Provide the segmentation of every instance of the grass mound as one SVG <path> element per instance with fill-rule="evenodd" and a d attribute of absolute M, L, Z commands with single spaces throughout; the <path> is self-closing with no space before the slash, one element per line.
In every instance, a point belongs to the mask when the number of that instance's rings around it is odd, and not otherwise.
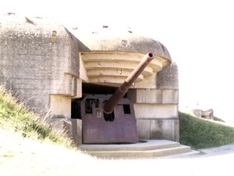
<path fill-rule="evenodd" d="M 23 104 L 18 102 L 11 94 L 11 93 L 5 90 L 3 86 L 0 86 L 0 127 L 8 128 L 12 128 L 16 131 L 21 132 L 24 137 L 31 137 L 36 138 L 41 140 L 48 139 L 53 142 L 56 143 L 60 143 L 64 144 L 69 147 L 71 146 L 71 141 L 68 140 L 70 139 L 65 138 L 62 131 L 61 132 L 52 130 L 44 118 L 37 118 L 36 115 L 31 112 L 28 111 Z"/>
<path fill-rule="evenodd" d="M 192 116 L 188 114 L 181 112 L 179 112 L 180 126 L 180 143 L 185 145 L 189 145 L 195 149 L 199 149 L 206 148 L 215 147 L 227 144 L 233 143 L 234 141 L 234 128 L 232 127 L 221 124 L 214 121 L 204 119 Z"/>

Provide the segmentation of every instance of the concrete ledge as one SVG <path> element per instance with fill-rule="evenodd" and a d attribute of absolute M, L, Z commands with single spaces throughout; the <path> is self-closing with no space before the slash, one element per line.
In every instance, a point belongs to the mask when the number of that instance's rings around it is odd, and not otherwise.
<path fill-rule="evenodd" d="M 80 149 L 84 151 L 117 151 L 134 150 L 148 150 L 159 149 L 163 148 L 176 147 L 180 145 L 178 142 L 176 142 L 165 140 L 142 140 L 141 142 L 132 144 L 92 144 L 84 144 L 80 146 Z"/>
<path fill-rule="evenodd" d="M 144 119 L 151 118 L 155 118 L 153 119 L 162 118 L 167 118 L 178 117 L 178 105 L 174 104 L 156 104 L 138 103 L 140 104 L 136 103 L 134 105 L 135 115 L 136 119 L 141 119 L 146 118 Z"/>
<path fill-rule="evenodd" d="M 130 90 L 128 93 L 128 98 L 134 103 L 142 103 L 159 104 L 178 104 L 179 98 L 179 93 L 178 89 L 160 89 L 144 88 L 140 88 L 142 89 L 138 89 Z"/>
<path fill-rule="evenodd" d="M 191 148 L 188 146 L 180 145 L 179 143 L 171 141 L 165 140 L 147 140 L 146 142 L 134 144 L 122 144 L 116 145 L 118 144 L 108 145 L 82 145 L 81 144 L 80 149 L 93 156 L 104 158 L 136 158 L 155 157 L 159 157 L 190 152 L 191 152 Z"/>

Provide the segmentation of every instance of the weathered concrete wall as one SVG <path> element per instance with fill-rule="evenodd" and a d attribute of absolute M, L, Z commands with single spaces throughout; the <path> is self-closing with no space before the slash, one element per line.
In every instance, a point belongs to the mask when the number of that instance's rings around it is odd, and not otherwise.
<path fill-rule="evenodd" d="M 77 146 L 81 145 L 82 143 L 82 120 L 78 119 L 66 119 L 62 120 L 63 124 L 62 125 L 64 128 L 66 132 L 67 137 L 71 138 Z"/>
<path fill-rule="evenodd" d="M 158 118 L 150 119 L 137 119 L 138 134 L 139 138 L 144 139 L 166 139 L 175 141 L 179 141 L 179 130 L 178 128 L 179 124 L 179 120 L 176 118 L 168 118 L 164 119 Z"/>
<path fill-rule="evenodd" d="M 167 67 L 163 67 L 165 68 L 159 72 L 158 71 L 157 80 L 158 80 L 157 83 L 157 87 L 161 89 L 179 89 L 178 71 L 178 68 L 176 63 L 174 62 L 170 63 L 172 64 L 165 66 Z"/>
<path fill-rule="evenodd" d="M 179 99 L 178 76 L 178 69 L 176 63 L 172 63 L 165 67 L 162 71 L 158 72 L 151 76 L 147 78 L 138 84 L 136 84 L 137 89 L 129 90 L 128 96 L 134 104 L 135 113 L 137 121 L 137 126 L 139 138 L 146 139 L 167 139 L 177 141 L 179 141 L 179 130 L 178 107 Z"/>
<path fill-rule="evenodd" d="M 8 88 L 13 90 L 21 100 L 25 101 L 30 108 L 35 110 L 36 113 L 48 112 L 50 108 L 50 103 L 56 102 L 52 100 L 50 102 L 50 94 L 54 94 L 64 96 L 80 96 L 81 92 L 80 88 L 81 82 L 78 78 L 79 76 L 78 67 L 79 63 L 78 54 L 78 41 L 64 26 L 55 23 L 46 19 L 33 18 L 31 19 L 14 15 L 1 15 L 0 18 L 0 60 L 1 58 L 0 67 L 0 83 L 5 85 Z M 51 109 L 56 113 L 57 113 L 55 109 Z"/>

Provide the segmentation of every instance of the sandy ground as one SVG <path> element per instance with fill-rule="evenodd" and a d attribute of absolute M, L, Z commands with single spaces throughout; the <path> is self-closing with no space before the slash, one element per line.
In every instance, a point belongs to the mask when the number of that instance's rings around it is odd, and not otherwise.
<path fill-rule="evenodd" d="M 211 149 L 201 150 L 207 154 L 204 154 L 195 156 L 162 158 L 140 159 L 104 160 L 91 157 L 79 151 L 70 150 L 58 145 L 54 145 L 49 142 L 41 142 L 28 138 L 24 138 L 19 134 L 11 130 L 0 129 L 0 175 L 3 176 L 87 176 L 103 176 L 107 175 L 109 176 L 151 175 L 171 175 L 169 176 L 176 175 L 184 176 L 193 175 L 226 175 L 224 176 L 234 175 L 234 144 Z"/>

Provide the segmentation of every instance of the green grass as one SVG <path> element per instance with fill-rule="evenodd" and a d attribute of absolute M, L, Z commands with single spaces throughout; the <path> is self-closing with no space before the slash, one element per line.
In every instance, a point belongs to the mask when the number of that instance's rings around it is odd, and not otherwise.
<path fill-rule="evenodd" d="M 220 123 L 220 120 L 222 123 L 222 120 L 216 117 L 218 122 L 210 120 L 203 119 L 198 117 L 195 117 L 185 113 L 181 112 L 179 112 L 180 126 L 180 143 L 186 145 L 190 146 L 195 149 L 199 149 L 206 148 L 215 147 L 227 144 L 234 143 L 234 128 Z"/>
<path fill-rule="evenodd" d="M 61 131 L 56 131 L 52 130 L 46 121 L 45 118 L 39 117 L 27 110 L 23 104 L 18 102 L 12 95 L 11 93 L 5 90 L 3 86 L 0 86 L 0 127 L 5 128 L 12 128 L 16 131 L 20 132 L 25 137 L 29 137 L 36 138 L 40 140 L 48 139 L 53 142 L 59 144 L 63 144 L 67 146 L 67 147 L 71 147 L 72 145 L 71 141 L 65 137 L 64 133 Z"/>

